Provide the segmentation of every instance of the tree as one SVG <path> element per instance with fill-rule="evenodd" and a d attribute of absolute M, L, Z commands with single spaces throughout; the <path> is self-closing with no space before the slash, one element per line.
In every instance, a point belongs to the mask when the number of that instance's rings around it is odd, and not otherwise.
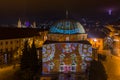
<path fill-rule="evenodd" d="M 31 72 L 32 70 L 34 74 L 35 73 L 38 71 L 39 65 L 38 61 L 37 52 L 36 46 L 35 45 L 33 40 L 32 46 L 30 50 L 30 60 L 31 66 L 30 64 Z"/>
<path fill-rule="evenodd" d="M 37 50 L 35 46 L 34 41 L 33 42 L 31 48 L 30 47 L 28 43 L 28 41 L 26 41 L 24 45 L 23 53 L 21 59 L 20 67 L 21 71 L 21 74 L 22 80 L 33 80 L 33 79 L 37 72 L 39 68 L 37 54 Z"/>
<path fill-rule="evenodd" d="M 89 80 L 107 80 L 107 75 L 105 71 L 105 69 L 101 62 L 99 61 L 95 61 L 94 59 L 91 63 L 91 65 L 89 69 Z"/>
<path fill-rule="evenodd" d="M 29 62 L 30 58 L 30 53 L 29 49 L 30 51 L 30 46 L 28 45 L 28 41 L 25 41 L 25 42 L 22 55 L 21 58 L 20 64 L 20 68 L 21 70 L 25 70 L 30 67 L 30 60 Z"/>

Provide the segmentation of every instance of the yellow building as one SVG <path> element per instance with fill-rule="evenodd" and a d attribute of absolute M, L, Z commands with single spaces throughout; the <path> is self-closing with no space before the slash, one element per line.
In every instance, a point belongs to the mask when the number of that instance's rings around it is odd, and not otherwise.
<path fill-rule="evenodd" d="M 88 42 L 89 40 L 90 42 L 91 43 L 93 48 L 95 48 L 99 51 L 103 50 L 103 48 L 104 38 L 99 38 L 95 37 L 93 38 L 88 38 Z"/>
<path fill-rule="evenodd" d="M 97 49 L 98 52 L 101 52 L 104 48 L 104 39 L 106 36 L 107 35 L 103 32 L 98 30 L 97 31 L 93 30 L 90 30 L 88 33 L 88 40 L 92 45 L 93 48 Z"/>
<path fill-rule="evenodd" d="M 107 42 L 108 46 L 110 47 L 111 53 L 115 55 L 120 56 L 120 52 L 119 54 L 120 50 L 120 30 L 119 25 L 107 25 L 106 28 L 107 28 L 111 31 L 109 35 L 108 36 L 107 41 L 110 40 L 110 42 Z M 109 45 L 110 44 L 112 45 Z"/>
<path fill-rule="evenodd" d="M 20 58 L 18 57 L 22 54 L 22 50 L 24 45 L 24 43 L 27 39 L 30 45 L 31 45 L 33 41 L 34 38 L 36 46 L 37 47 L 38 47 L 42 46 L 43 42 L 47 39 L 45 37 L 47 33 L 47 32 L 46 30 L 42 30 L 35 28 L 2 28 L 1 26 L 0 31 L 0 64 L 7 64 L 12 62 L 14 58 L 15 59 Z"/>

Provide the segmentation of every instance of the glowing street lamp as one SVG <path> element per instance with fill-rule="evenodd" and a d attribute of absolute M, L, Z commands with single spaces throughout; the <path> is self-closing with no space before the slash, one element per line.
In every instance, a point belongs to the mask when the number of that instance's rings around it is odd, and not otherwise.
<path fill-rule="evenodd" d="M 97 42 L 97 39 L 92 40 L 95 42 Z"/>
<path fill-rule="evenodd" d="M 92 40 L 94 41 L 94 48 L 96 48 L 96 45 L 97 39 Z"/>
<path fill-rule="evenodd" d="M 97 39 L 92 40 L 94 41 L 94 59 L 98 59 L 97 53 L 97 49 L 96 45 Z"/>

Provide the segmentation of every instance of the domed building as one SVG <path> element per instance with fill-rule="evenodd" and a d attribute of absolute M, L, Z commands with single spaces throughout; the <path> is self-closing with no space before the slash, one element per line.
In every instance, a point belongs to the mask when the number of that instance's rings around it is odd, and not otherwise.
<path fill-rule="evenodd" d="M 86 40 L 87 38 L 87 33 L 86 35 L 85 31 L 83 27 L 79 22 L 71 20 L 60 20 L 62 21 L 58 21 L 51 26 L 48 36 L 48 40 L 60 41 L 64 41 L 68 40 L 69 41 L 73 41 Z"/>
<path fill-rule="evenodd" d="M 87 41 L 87 35 L 83 27 L 79 22 L 72 20 L 61 20 L 56 22 L 51 26 L 47 36 L 47 40 L 45 42 L 42 47 L 42 59 L 43 65 L 42 69 L 43 73 L 48 73 L 61 72 L 65 73 L 74 72 L 80 72 L 85 71 L 89 62 L 92 58 L 92 48 L 91 44 Z"/>

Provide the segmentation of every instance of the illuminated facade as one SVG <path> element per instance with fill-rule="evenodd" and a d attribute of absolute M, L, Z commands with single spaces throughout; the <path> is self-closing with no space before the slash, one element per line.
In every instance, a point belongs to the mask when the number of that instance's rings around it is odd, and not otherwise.
<path fill-rule="evenodd" d="M 43 73 L 48 73 L 61 72 L 65 73 L 72 72 L 80 72 L 85 71 L 85 70 L 87 67 L 90 60 L 92 60 L 92 48 L 91 44 L 87 41 L 87 35 L 83 27 L 80 23 L 76 21 L 66 20 L 62 20 L 60 21 L 59 21 L 54 24 L 51 27 L 48 33 L 47 41 L 45 41 L 44 45 L 42 47 L 42 51 Z"/>
<path fill-rule="evenodd" d="M 119 54 L 120 50 L 120 45 L 119 47 L 120 43 L 120 29 L 118 24 L 118 26 L 112 25 L 108 25 L 106 26 L 110 31 L 110 32 L 108 36 L 107 36 L 105 40 L 106 42 L 106 46 L 104 47 L 106 47 L 110 50 L 112 54 L 119 56 L 120 56 L 120 52 Z"/>
<path fill-rule="evenodd" d="M 88 39 L 92 45 L 92 47 L 98 50 L 98 51 L 102 51 L 103 50 L 104 42 L 104 38 L 99 38 L 95 37 L 97 38 L 88 38 Z"/>
<path fill-rule="evenodd" d="M 39 29 L 25 28 L 0 28 L 0 65 L 4 64 L 13 63 L 13 61 L 14 61 L 19 58 L 20 58 L 20 56 L 22 53 L 22 51 L 24 44 L 25 41 L 28 40 L 30 46 L 32 43 L 34 38 L 36 47 L 41 47 L 43 43 L 46 39 L 45 37 L 47 33 L 47 31 L 40 31 Z"/>
<path fill-rule="evenodd" d="M 91 43 L 93 48 L 96 49 L 98 49 L 96 50 L 100 53 L 104 53 L 102 52 L 104 49 L 105 37 L 108 35 L 105 33 L 109 33 L 109 30 L 103 27 L 101 28 L 102 27 L 98 28 L 93 28 L 95 29 L 89 28 L 91 29 L 87 28 L 90 30 L 87 31 L 88 35 L 88 39 L 87 40 Z"/>
<path fill-rule="evenodd" d="M 25 21 L 23 25 L 20 19 L 19 19 L 17 24 L 17 28 L 28 28 L 26 27 L 36 28 L 36 22 L 32 22 L 34 23 L 32 24 L 31 25 L 29 21 Z"/>

